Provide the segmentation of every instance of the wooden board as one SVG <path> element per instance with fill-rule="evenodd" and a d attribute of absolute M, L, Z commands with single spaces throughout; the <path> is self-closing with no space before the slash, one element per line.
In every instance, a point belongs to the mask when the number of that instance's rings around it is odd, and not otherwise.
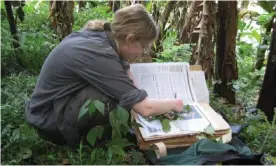
<path fill-rule="evenodd" d="M 191 71 L 202 71 L 202 66 L 200 65 L 190 65 L 190 67 L 189 67 Z"/>

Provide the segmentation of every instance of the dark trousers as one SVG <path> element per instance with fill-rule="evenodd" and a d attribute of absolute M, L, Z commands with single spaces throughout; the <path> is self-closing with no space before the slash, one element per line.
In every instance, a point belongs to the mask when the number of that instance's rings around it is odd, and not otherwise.
<path fill-rule="evenodd" d="M 74 95 L 67 98 L 67 100 L 60 100 L 55 103 L 55 108 L 62 109 L 54 111 L 60 111 L 58 121 L 57 127 L 57 131 L 44 131 L 38 130 L 38 133 L 43 139 L 59 145 L 66 144 L 73 148 L 77 147 L 81 140 L 86 141 L 86 137 L 90 129 L 98 125 L 107 126 L 109 125 L 109 112 L 113 110 L 117 105 L 116 101 L 111 99 L 95 88 L 91 86 L 88 86 L 80 91 Z M 84 103 L 89 99 L 94 100 L 98 100 L 105 103 L 105 111 L 103 116 L 97 109 L 90 117 L 88 111 L 84 116 L 78 120 L 79 113 Z M 108 134 L 104 137 L 110 137 L 112 133 L 104 132 Z"/>

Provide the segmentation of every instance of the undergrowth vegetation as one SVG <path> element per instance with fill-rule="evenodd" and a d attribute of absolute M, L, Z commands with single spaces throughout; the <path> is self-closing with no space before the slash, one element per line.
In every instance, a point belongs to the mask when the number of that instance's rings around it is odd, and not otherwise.
<path fill-rule="evenodd" d="M 136 138 L 132 135 L 126 132 L 118 138 L 113 140 L 118 142 L 109 142 L 102 147 L 92 148 L 86 143 L 81 144 L 78 149 L 72 150 L 67 147 L 59 146 L 54 145 L 39 138 L 35 131 L 26 123 L 24 109 L 24 104 L 31 96 L 37 80 L 37 76 L 45 59 L 52 49 L 59 43 L 54 32 L 50 27 L 50 22 L 47 18 L 49 13 L 49 5 L 47 1 L 39 3 L 38 6 L 36 1 L 30 1 L 24 8 L 25 16 L 25 20 L 17 23 L 20 44 L 20 48 L 16 50 L 12 47 L 12 39 L 10 34 L 8 21 L 5 12 L 1 12 L 1 122 L 1 160 L 2 164 L 96 164 L 147 164 L 145 157 L 142 152 L 138 150 L 136 143 Z M 254 66 L 256 62 L 257 50 L 251 42 L 245 41 L 237 42 L 236 52 L 239 71 L 239 79 L 234 82 L 233 88 L 236 92 L 237 101 L 237 105 L 229 105 L 222 99 L 218 98 L 211 92 L 214 90 L 210 87 L 211 102 L 210 105 L 217 111 L 225 116 L 229 123 L 240 124 L 245 126 L 240 135 L 254 152 L 259 152 L 268 154 L 268 158 L 276 164 L 276 127 L 275 116 L 273 122 L 269 123 L 261 111 L 252 111 L 256 105 L 265 70 L 264 66 L 261 70 L 255 70 Z M 192 54 L 192 45 L 188 44 L 179 45 L 177 42 L 177 36 L 176 32 L 172 31 L 167 33 L 166 37 L 163 42 L 163 51 L 157 54 L 156 62 L 165 62 L 169 61 L 174 62 L 189 62 Z M 84 10 L 74 11 L 74 23 L 73 30 L 76 31 L 81 29 L 85 22 L 91 19 L 100 19 L 111 20 L 112 13 L 107 13 L 108 7 L 98 4 L 93 7 L 94 3 L 88 3 Z M 253 28 L 251 27 L 239 27 L 241 31 L 246 31 L 246 28 Z M 121 112 L 128 120 L 129 116 L 121 109 Z M 3 3 L 1 1 L 1 11 L 5 11 Z M 111 123 L 111 127 L 116 127 L 117 122 Z M 103 130 L 100 128 L 95 128 L 95 130 Z M 129 124 L 124 128 L 129 129 Z M 247 33 L 241 36 L 251 35 Z"/>

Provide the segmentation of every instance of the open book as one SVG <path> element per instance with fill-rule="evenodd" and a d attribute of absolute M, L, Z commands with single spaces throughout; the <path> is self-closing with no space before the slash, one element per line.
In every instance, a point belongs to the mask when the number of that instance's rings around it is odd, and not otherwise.
<path fill-rule="evenodd" d="M 207 127 L 210 126 L 216 131 L 228 130 L 230 127 L 209 105 L 209 93 L 207 88 L 203 71 L 191 71 L 188 63 L 182 62 L 171 62 L 167 63 L 145 63 L 131 64 L 130 69 L 134 76 L 138 88 L 146 90 L 150 98 L 178 98 L 182 99 L 185 105 L 189 105 L 190 110 L 189 113 L 184 113 L 180 114 L 180 119 L 170 121 L 170 131 L 168 132 L 163 131 L 161 123 L 159 120 L 149 120 L 137 114 L 135 118 L 136 122 L 142 125 L 139 129 L 144 140 L 153 140 L 159 138 L 167 138 L 182 135 L 189 135 L 204 132 Z"/>

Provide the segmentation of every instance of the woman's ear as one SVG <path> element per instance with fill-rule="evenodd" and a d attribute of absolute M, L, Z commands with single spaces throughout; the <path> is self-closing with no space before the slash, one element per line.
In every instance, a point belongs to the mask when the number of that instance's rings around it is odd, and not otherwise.
<path fill-rule="evenodd" d="M 126 43 L 129 44 L 133 43 L 135 40 L 135 35 L 133 34 L 128 34 L 126 38 Z"/>

